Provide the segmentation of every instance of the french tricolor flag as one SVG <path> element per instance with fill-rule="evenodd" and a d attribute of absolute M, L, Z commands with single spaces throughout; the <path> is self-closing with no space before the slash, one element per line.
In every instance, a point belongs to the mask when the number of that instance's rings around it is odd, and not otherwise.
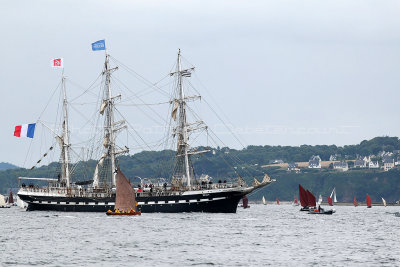
<path fill-rule="evenodd" d="M 34 136 L 34 134 L 36 123 L 31 123 L 33 124 L 25 124 L 17 126 L 15 126 L 14 136 L 19 137 L 24 137 L 33 138 Z"/>

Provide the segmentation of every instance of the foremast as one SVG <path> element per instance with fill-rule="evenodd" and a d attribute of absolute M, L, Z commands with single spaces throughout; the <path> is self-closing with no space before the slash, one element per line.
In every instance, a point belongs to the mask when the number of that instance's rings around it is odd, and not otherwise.
<path fill-rule="evenodd" d="M 114 187 L 116 186 L 116 171 L 117 167 L 116 156 L 120 154 L 129 152 L 129 150 L 126 146 L 125 149 L 120 150 L 116 151 L 116 133 L 122 129 L 127 128 L 126 124 L 124 120 L 115 122 L 114 116 L 115 106 L 115 100 L 121 97 L 121 95 L 113 96 L 112 92 L 111 83 L 111 74 L 119 67 L 110 68 L 109 55 L 106 51 L 104 70 L 102 73 L 105 77 L 104 97 L 102 104 L 100 108 L 100 114 L 105 116 L 104 125 L 104 144 L 105 152 L 97 164 L 94 176 L 94 181 L 93 183 L 94 187 L 99 186 L 99 167 L 103 167 L 104 160 L 108 158 L 110 161 L 111 169 L 109 170 L 111 173 L 111 186 Z"/>
<path fill-rule="evenodd" d="M 197 121 L 193 123 L 187 123 L 187 113 L 186 111 L 187 101 L 191 100 L 200 99 L 200 96 L 194 96 L 186 97 L 185 95 L 183 83 L 183 77 L 191 77 L 191 72 L 195 68 L 182 69 L 181 52 L 179 48 L 178 52 L 177 65 L 177 70 L 169 75 L 177 75 L 177 91 L 175 94 L 176 98 L 171 101 L 173 103 L 172 116 L 175 121 L 177 112 L 178 114 L 177 126 L 174 128 L 173 135 L 177 137 L 177 148 L 176 159 L 174 168 L 173 179 L 179 183 L 176 183 L 185 185 L 189 188 L 193 185 L 194 175 L 194 171 L 190 156 L 194 154 L 198 154 L 208 152 L 208 150 L 202 151 L 191 151 L 189 143 L 189 133 L 196 130 L 207 128 L 202 121 Z"/>
<path fill-rule="evenodd" d="M 67 98 L 65 81 L 66 79 L 64 73 L 64 68 L 62 71 L 62 79 L 63 101 L 63 117 L 62 132 L 62 136 L 60 139 L 61 152 L 62 170 L 62 177 L 61 182 L 65 183 L 66 187 L 70 187 L 70 171 L 69 166 L 70 160 L 69 151 L 70 147 L 69 138 L 69 132 L 68 109 L 68 105 Z"/>

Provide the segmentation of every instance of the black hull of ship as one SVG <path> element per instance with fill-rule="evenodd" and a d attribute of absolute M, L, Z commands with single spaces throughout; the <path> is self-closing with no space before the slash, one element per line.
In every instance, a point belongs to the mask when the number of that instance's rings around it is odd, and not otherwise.
<path fill-rule="evenodd" d="M 175 196 L 147 196 L 145 197 L 137 196 L 136 199 L 139 204 L 138 209 L 143 213 L 152 213 L 156 212 L 161 213 L 201 212 L 218 213 L 235 213 L 239 202 L 245 194 L 245 192 L 222 192 L 210 194 L 177 195 Z M 27 211 L 33 211 L 37 210 L 46 211 L 79 212 L 106 212 L 114 209 L 114 203 L 115 199 L 110 197 L 106 198 L 65 197 L 40 196 L 20 195 L 20 199 L 28 203 Z"/>

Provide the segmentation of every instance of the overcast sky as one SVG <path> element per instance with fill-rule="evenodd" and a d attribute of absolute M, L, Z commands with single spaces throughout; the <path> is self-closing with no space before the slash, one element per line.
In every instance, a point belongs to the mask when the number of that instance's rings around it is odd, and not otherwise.
<path fill-rule="evenodd" d="M 66 75 L 76 83 L 86 88 L 100 74 L 105 54 L 90 51 L 90 43 L 105 38 L 108 50 L 116 58 L 131 67 L 149 80 L 154 82 L 168 74 L 176 58 L 177 49 L 181 48 L 185 59 L 196 66 L 196 75 L 207 89 L 208 100 L 222 110 L 245 145 L 357 144 L 362 140 L 384 135 L 399 136 L 400 62 L 400 3 L 396 1 L 304 1 L 300 0 L 258 1 L 175 0 L 165 1 L 115 1 L 35 1 L 0 1 L 1 91 L 2 95 L 0 140 L 1 144 L 0 160 L 22 166 L 31 140 L 13 138 L 14 125 L 36 121 L 60 80 L 60 72 L 50 68 L 49 61 L 55 57 L 64 57 Z M 235 139 L 224 134 L 214 116 L 204 110 L 205 120 L 216 132 L 220 131 L 225 144 L 240 149 Z M 135 126 L 146 121 L 138 115 Z M 78 95 L 78 90 L 69 94 Z M 146 132 L 141 136 L 146 140 Z"/>

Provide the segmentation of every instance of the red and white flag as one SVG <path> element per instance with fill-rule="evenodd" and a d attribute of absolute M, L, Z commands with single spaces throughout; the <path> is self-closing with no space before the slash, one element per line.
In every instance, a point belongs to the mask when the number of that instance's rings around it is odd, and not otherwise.
<path fill-rule="evenodd" d="M 56 59 L 52 59 L 51 62 L 51 66 L 54 68 L 62 68 L 64 67 L 64 63 L 63 58 L 54 58 Z"/>

